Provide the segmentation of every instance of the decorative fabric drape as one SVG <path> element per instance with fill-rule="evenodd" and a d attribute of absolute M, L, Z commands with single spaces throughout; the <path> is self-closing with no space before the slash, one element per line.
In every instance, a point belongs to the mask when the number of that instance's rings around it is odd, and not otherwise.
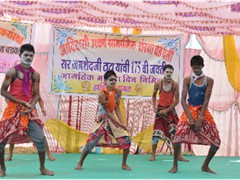
<path fill-rule="evenodd" d="M 224 52 L 225 59 L 226 69 L 228 76 L 228 78 L 233 88 L 239 92 L 240 92 L 240 61 L 236 48 L 234 38 L 233 36 L 224 36 Z"/>
<path fill-rule="evenodd" d="M 223 36 L 207 36 L 197 35 L 197 39 L 202 48 L 205 52 L 207 55 L 213 59 L 218 60 L 224 60 L 223 46 L 222 37 Z"/>

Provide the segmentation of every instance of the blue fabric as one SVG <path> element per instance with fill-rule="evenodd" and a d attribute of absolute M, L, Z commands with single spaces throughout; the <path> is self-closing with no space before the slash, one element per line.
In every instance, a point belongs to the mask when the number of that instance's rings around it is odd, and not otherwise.
<path fill-rule="evenodd" d="M 189 96 L 188 101 L 189 104 L 194 106 L 203 105 L 204 100 L 205 96 L 205 94 L 207 86 L 205 84 L 201 86 L 196 85 L 193 83 L 192 82 L 191 86 L 188 91 Z"/>

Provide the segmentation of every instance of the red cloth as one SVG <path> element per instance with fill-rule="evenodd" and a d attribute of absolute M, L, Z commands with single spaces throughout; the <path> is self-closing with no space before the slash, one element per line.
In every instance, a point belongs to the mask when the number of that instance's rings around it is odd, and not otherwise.
<path fill-rule="evenodd" d="M 172 104 L 173 104 L 174 99 L 174 95 L 172 90 L 168 92 L 165 92 L 163 89 L 159 94 L 159 100 L 158 102 L 159 106 L 164 107 L 168 107 Z"/>
<path fill-rule="evenodd" d="M 23 81 L 23 89 L 24 95 L 28 98 L 30 97 L 32 93 L 31 89 L 32 85 L 30 82 L 30 81 L 29 77 L 31 73 L 35 72 L 35 70 L 31 67 L 28 69 L 22 69 L 24 68 L 20 65 L 22 64 L 19 64 L 14 67 L 19 71 L 24 74 Z"/>
<path fill-rule="evenodd" d="M 213 144 L 214 145 L 218 147 L 219 147 L 221 142 L 217 128 L 212 116 L 208 110 L 206 110 L 203 121 L 202 126 L 199 132 L 194 132 L 191 128 L 190 130 L 189 121 L 185 112 L 182 115 L 177 126 L 177 131 L 175 135 L 174 142 L 175 143 L 179 143 L 181 142 L 194 144 L 209 145 Z M 197 106 L 193 106 L 189 105 L 188 107 L 193 118 L 196 122 L 198 116 L 200 113 L 202 107 L 201 105 Z"/>
<path fill-rule="evenodd" d="M 23 101 L 29 102 L 32 98 L 32 94 L 28 97 L 26 97 L 25 93 L 24 95 L 23 86 L 23 81 L 21 80 L 17 77 L 13 82 L 10 87 L 9 93 L 16 98 Z M 32 88 L 32 80 L 29 80 L 29 84 L 31 85 Z M 32 92 L 31 88 L 30 89 Z"/>

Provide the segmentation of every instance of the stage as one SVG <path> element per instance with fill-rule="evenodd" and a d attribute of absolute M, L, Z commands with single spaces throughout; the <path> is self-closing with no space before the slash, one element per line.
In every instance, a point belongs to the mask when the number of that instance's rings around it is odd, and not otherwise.
<path fill-rule="evenodd" d="M 7 175 L 3 179 L 240 179 L 240 157 L 214 157 L 210 165 L 210 168 L 218 173 L 216 175 L 204 172 L 201 171 L 201 166 L 205 158 L 202 156 L 183 156 L 191 161 L 189 162 L 179 162 L 179 169 L 178 173 L 172 174 L 168 173 L 168 170 L 172 167 L 173 157 L 169 155 L 157 156 L 155 161 L 150 162 L 148 159 L 151 155 L 129 155 L 128 160 L 128 164 L 132 169 L 132 171 L 126 171 L 121 169 L 121 163 L 122 155 L 118 155 L 112 154 L 108 155 L 104 154 L 89 154 L 81 171 L 77 171 L 74 169 L 80 157 L 80 154 L 53 154 L 56 159 L 54 162 L 46 158 L 46 167 L 51 170 L 55 171 L 55 176 L 46 176 L 40 175 L 38 158 L 38 154 L 14 154 L 13 159 L 6 162 L 7 172 L 6 170 Z"/>

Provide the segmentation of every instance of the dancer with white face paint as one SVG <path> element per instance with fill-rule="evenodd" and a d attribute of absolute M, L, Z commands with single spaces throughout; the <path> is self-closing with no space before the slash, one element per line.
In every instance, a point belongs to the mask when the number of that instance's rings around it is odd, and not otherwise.
<path fill-rule="evenodd" d="M 152 155 L 149 159 L 149 161 L 153 161 L 155 160 L 156 152 L 157 145 L 160 139 L 165 141 L 166 144 L 171 151 L 172 147 L 172 143 L 176 130 L 176 126 L 179 120 L 176 112 L 174 108 L 179 102 L 179 90 L 178 83 L 173 80 L 172 77 L 174 70 L 173 66 L 169 64 L 168 64 L 163 68 L 164 74 L 164 78 L 155 83 L 152 98 L 153 108 L 155 113 L 156 113 L 154 125 L 154 129 L 152 137 Z M 186 161 L 187 162 L 188 160 L 182 157 L 180 152 L 179 154 L 178 159 L 182 161 Z M 156 96 L 158 92 L 159 90 L 159 100 L 157 104 L 156 106 Z"/>
<path fill-rule="evenodd" d="M 21 53 L 20 52 L 21 66 L 26 70 L 22 72 L 28 71 L 28 69 L 30 69 L 29 71 L 31 71 L 32 70 L 31 65 L 33 61 L 34 53 L 31 49 L 27 50 L 26 50 Z M 12 142 L 7 142 L 10 143 L 9 151 L 8 156 L 5 160 L 7 161 L 11 160 L 13 155 L 14 143 Z M 46 148 L 47 154 L 50 160 L 52 161 L 56 160 L 55 159 L 52 155 L 49 149 L 48 143 L 46 141 Z M 41 108 L 41 110 L 44 116 L 46 116 L 46 112 L 44 108 L 44 104 L 40 96 L 38 101 Z M 19 77 L 22 76 L 21 72 L 20 70 Z M 16 66 L 16 70 L 20 67 L 18 66 L 20 65 Z M 6 102 L 8 103 L 8 101 L 6 98 Z M 14 137 L 13 140 L 14 142 Z M 29 76 L 28 74 L 27 76 Z M 29 111 L 30 113 L 30 110 Z"/>
<path fill-rule="evenodd" d="M 10 137 L 13 142 L 13 138 L 17 144 L 21 141 L 27 141 L 24 139 L 31 138 L 36 145 L 38 152 L 39 159 L 40 163 L 40 171 L 42 175 L 53 175 L 55 173 L 45 168 L 45 158 L 46 140 L 42 129 L 43 125 L 34 107 L 40 97 L 39 90 L 40 74 L 34 70 L 31 66 L 35 52 L 34 47 L 30 44 L 23 44 L 20 49 L 20 53 L 21 63 L 15 66 L 8 71 L 2 84 L 1 91 L 1 95 L 9 101 L 6 108 L 0 121 L 0 164 L 1 168 L 0 171 L 0 176 L 6 176 L 6 168 L 4 158 L 4 149 L 7 142 Z"/>
<path fill-rule="evenodd" d="M 115 72 L 109 69 L 104 75 L 104 79 L 106 86 L 99 93 L 98 99 L 99 105 L 98 103 L 97 123 L 92 132 L 89 136 L 85 147 L 83 150 L 81 157 L 75 169 L 78 170 L 82 170 L 83 163 L 89 152 L 96 146 L 113 147 L 117 147 L 123 150 L 123 155 L 121 168 L 125 170 L 132 170 L 126 163 L 129 152 L 131 141 L 127 131 L 120 109 L 120 102 L 122 91 L 118 88 L 116 86 L 117 77 Z"/>

